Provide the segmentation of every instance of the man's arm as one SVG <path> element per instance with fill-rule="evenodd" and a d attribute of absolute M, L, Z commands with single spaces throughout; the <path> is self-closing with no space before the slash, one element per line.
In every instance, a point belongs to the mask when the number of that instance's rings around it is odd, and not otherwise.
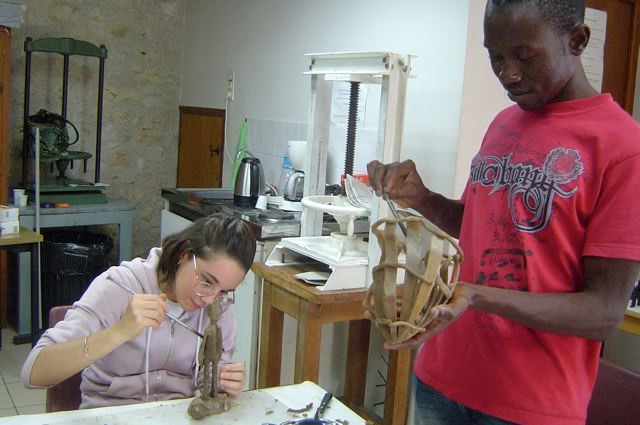
<path fill-rule="evenodd" d="M 571 293 L 534 293 L 460 283 L 456 288 L 451 303 L 434 308 L 430 314 L 435 318 L 426 331 L 403 343 L 387 347 L 391 349 L 399 349 L 417 346 L 443 330 L 457 319 L 468 309 L 497 314 L 525 326 L 538 330 L 582 337 L 597 340 L 604 340 L 616 330 L 623 319 L 629 300 L 630 294 L 640 272 L 640 263 L 634 261 L 596 257 L 584 257 L 585 281 L 583 291 Z"/>
<path fill-rule="evenodd" d="M 423 183 L 417 172 L 414 161 L 409 160 L 388 164 L 383 164 L 378 161 L 372 161 L 367 166 L 368 173 L 371 185 L 378 197 L 385 193 L 400 206 L 412 208 L 420 213 L 454 238 L 459 237 L 464 205 L 459 201 L 449 199 L 437 193 L 430 191 Z"/>

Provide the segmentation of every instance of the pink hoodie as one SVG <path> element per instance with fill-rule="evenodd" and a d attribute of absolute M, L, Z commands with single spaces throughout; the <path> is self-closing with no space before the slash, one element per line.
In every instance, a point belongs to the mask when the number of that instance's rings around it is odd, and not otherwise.
<path fill-rule="evenodd" d="M 82 402 L 80 408 L 89 408 L 190 397 L 194 395 L 196 379 L 198 375 L 197 354 L 201 340 L 189 331 L 166 319 L 158 329 L 148 329 L 82 371 Z M 95 279 L 81 298 L 66 315 L 65 319 L 46 331 L 32 350 L 22 368 L 21 381 L 26 388 L 36 388 L 29 383 L 32 366 L 40 351 L 49 344 L 77 339 L 114 325 L 120 318 L 128 306 L 131 295 L 115 283 L 126 287 L 137 293 L 160 294 L 156 271 L 161 249 L 153 248 L 146 259 L 137 258 L 110 268 Z M 225 306 L 218 322 L 222 335 L 223 352 L 221 362 L 230 363 L 235 349 L 236 323 L 232 308 Z M 201 332 L 208 325 L 209 319 L 203 310 L 191 313 L 185 313 L 178 319 Z"/>

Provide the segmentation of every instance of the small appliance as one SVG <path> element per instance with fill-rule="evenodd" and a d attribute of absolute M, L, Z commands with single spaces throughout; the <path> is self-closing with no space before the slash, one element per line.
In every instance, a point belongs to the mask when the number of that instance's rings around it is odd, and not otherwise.
<path fill-rule="evenodd" d="M 294 171 L 289 177 L 286 185 L 284 194 L 284 198 L 289 201 L 299 202 L 303 199 L 304 179 L 304 173 L 301 171 Z"/>
<path fill-rule="evenodd" d="M 234 204 L 243 207 L 255 207 L 258 197 L 265 194 L 265 181 L 264 172 L 260 160 L 255 157 L 245 157 L 242 160 L 237 173 L 234 191 Z"/>
<path fill-rule="evenodd" d="M 287 155 L 293 170 L 288 176 L 282 195 L 283 199 L 280 208 L 286 211 L 302 211 L 301 201 L 304 194 L 304 181 L 305 175 L 303 170 L 305 166 L 305 157 L 307 153 L 306 147 L 307 141 L 294 141 L 287 142 Z"/>

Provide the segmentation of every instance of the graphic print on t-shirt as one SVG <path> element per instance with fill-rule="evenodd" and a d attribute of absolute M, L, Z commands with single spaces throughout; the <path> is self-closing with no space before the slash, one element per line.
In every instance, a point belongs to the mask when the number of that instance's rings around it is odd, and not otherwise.
<path fill-rule="evenodd" d="M 490 156 L 483 157 L 477 156 L 472 163 L 469 184 L 479 184 L 492 189 L 486 196 L 490 196 L 502 189 L 508 190 L 508 206 L 514 226 L 518 231 L 534 233 L 544 229 L 548 224 L 552 213 L 554 199 L 558 196 L 568 198 L 574 195 L 577 191 L 577 185 L 566 187 L 562 187 L 575 180 L 581 175 L 584 169 L 578 150 L 562 148 L 554 148 L 547 156 L 542 168 L 532 164 L 512 163 L 512 153 L 504 157 Z"/>
<path fill-rule="evenodd" d="M 552 216 L 555 202 L 560 202 L 571 197 L 577 193 L 578 187 L 576 180 L 582 174 L 584 167 L 578 150 L 559 147 L 551 150 L 543 159 L 542 164 L 531 160 L 539 155 L 526 154 L 527 162 L 515 162 L 513 153 L 503 156 L 492 155 L 476 156 L 472 164 L 468 185 L 478 185 L 490 189 L 486 192 L 488 209 L 486 220 L 490 237 L 487 246 L 482 253 L 476 274 L 476 282 L 479 284 L 516 290 L 528 290 L 528 283 L 526 277 L 527 260 L 533 257 L 532 251 L 524 250 L 519 241 L 521 237 L 517 233 L 535 234 L 546 228 Z"/>
<path fill-rule="evenodd" d="M 555 206 L 575 195 L 578 190 L 577 179 L 585 170 L 578 150 L 556 147 L 544 156 L 530 152 L 525 156 L 528 162 L 518 162 L 513 159 L 518 154 L 477 156 L 472 163 L 469 181 L 469 188 L 478 185 L 489 189 L 483 192 L 488 199 L 479 202 L 486 202 L 487 243 L 480 255 L 475 272 L 475 280 L 477 284 L 513 290 L 528 291 L 527 263 L 534 260 L 534 252 L 522 246 L 523 233 L 535 237 L 549 225 Z M 512 337 L 512 328 L 507 319 L 493 315 L 477 317 L 477 325 L 487 328 L 495 335 L 505 338 Z M 543 160 L 539 162 L 535 161 L 536 156 Z"/>

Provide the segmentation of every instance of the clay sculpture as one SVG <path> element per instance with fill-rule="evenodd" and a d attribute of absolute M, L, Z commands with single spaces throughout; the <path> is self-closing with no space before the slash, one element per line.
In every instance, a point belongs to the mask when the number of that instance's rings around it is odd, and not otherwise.
<path fill-rule="evenodd" d="M 201 344 L 198 355 L 198 359 L 203 371 L 203 378 L 198 385 L 200 396 L 193 399 L 189 406 L 188 411 L 189 415 L 195 419 L 201 419 L 207 416 L 221 413 L 229 410 L 229 401 L 226 393 L 222 392 L 218 389 L 218 378 L 217 367 L 221 357 L 222 349 L 222 339 L 220 331 L 217 324 L 217 320 L 221 313 L 221 306 L 219 301 L 215 301 L 207 307 L 207 313 L 210 321 L 204 332 L 204 337 Z"/>

